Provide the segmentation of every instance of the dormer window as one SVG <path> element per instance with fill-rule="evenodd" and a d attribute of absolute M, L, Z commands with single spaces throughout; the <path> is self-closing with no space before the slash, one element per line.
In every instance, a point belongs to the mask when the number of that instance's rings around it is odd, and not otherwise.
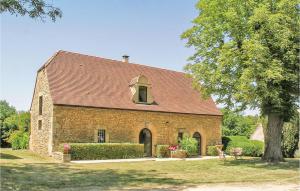
<path fill-rule="evenodd" d="M 147 87 L 145 86 L 139 86 L 139 102 L 143 102 L 146 103 L 147 101 Z"/>
<path fill-rule="evenodd" d="M 148 80 L 144 75 L 140 75 L 132 79 L 129 85 L 131 93 L 132 93 L 132 100 L 134 103 L 141 104 L 152 104 L 154 103 L 154 99 L 151 92 L 151 85 Z"/>

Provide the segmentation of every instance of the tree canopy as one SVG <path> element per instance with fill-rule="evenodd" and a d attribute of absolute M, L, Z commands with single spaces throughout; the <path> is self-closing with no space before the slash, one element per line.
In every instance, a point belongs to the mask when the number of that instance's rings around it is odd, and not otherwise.
<path fill-rule="evenodd" d="M 0 13 L 7 12 L 8 12 L 15 15 L 20 15 L 22 16 L 27 15 L 32 18 L 39 18 L 43 21 L 46 16 L 50 17 L 53 22 L 55 22 L 57 18 L 61 18 L 62 16 L 62 11 L 58 8 L 46 3 L 44 0 L 1 0 L 0 3 Z"/>
<path fill-rule="evenodd" d="M 276 1 L 262 0 L 201 0 L 195 5 L 200 14 L 193 21 L 193 26 L 182 34 L 182 38 L 187 40 L 187 46 L 195 48 L 195 53 L 190 58 L 190 63 L 186 66 L 186 70 L 190 73 L 194 80 L 195 87 L 199 89 L 204 96 L 213 95 L 217 96 L 217 102 L 225 104 L 227 108 L 243 110 L 247 107 L 256 108 L 260 108 L 263 115 L 268 115 L 268 126 L 265 137 L 266 138 L 265 155 L 270 155 L 268 161 L 275 161 L 282 160 L 282 156 L 280 156 L 280 137 L 283 121 L 289 121 L 293 115 L 297 106 L 297 101 L 299 94 L 299 55 L 300 35 L 299 2 L 296 0 L 280 0 Z"/>
<path fill-rule="evenodd" d="M 8 142 L 7 141 L 11 134 L 13 134 L 15 130 L 16 131 L 26 132 L 29 130 L 30 126 L 30 113 L 28 112 L 17 112 L 15 108 L 12 106 L 10 106 L 8 102 L 4 100 L 0 100 L 0 117 L 1 143 L 1 147 L 8 146 Z"/>
<path fill-rule="evenodd" d="M 299 9 L 298 2 L 294 0 L 269 1 L 265 0 L 256 1 L 252 0 L 243 1 L 239 0 L 222 1 L 221 0 L 200 0 L 196 6 L 199 11 L 199 15 L 193 22 L 193 27 L 182 34 L 182 38 L 187 39 L 187 45 L 195 47 L 196 53 L 189 59 L 194 62 L 187 65 L 186 70 L 191 73 L 197 83 L 201 82 L 199 87 L 204 95 L 208 95 L 212 94 L 217 95 L 218 102 L 224 103 L 229 107 L 241 107 L 242 109 L 246 106 L 261 108 L 263 112 L 267 112 L 277 110 L 289 118 L 290 114 L 295 106 L 296 101 L 299 94 L 298 89 L 299 55 Z"/>
<path fill-rule="evenodd" d="M 248 139 L 255 130 L 259 122 L 259 117 L 257 116 L 243 116 L 241 113 L 237 112 L 229 111 L 231 110 L 222 109 L 223 116 L 222 129 L 222 135 L 225 136 L 246 136 Z"/>
<path fill-rule="evenodd" d="M 10 106 L 8 102 L 4 100 L 0 100 L 0 125 L 1 127 L 3 123 L 6 118 L 16 113 L 16 109 L 12 106 Z"/>

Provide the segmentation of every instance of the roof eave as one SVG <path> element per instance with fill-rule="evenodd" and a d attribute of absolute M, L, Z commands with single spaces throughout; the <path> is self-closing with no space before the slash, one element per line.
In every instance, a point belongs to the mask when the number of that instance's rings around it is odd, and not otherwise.
<path fill-rule="evenodd" d="M 196 113 L 180 112 L 165 111 L 155 110 L 138 109 L 123 108 L 119 108 L 105 107 L 90 106 L 80 105 L 64 104 L 53 103 L 53 105 L 58 106 L 75 107 L 81 107 L 90 108 L 103 109 L 107 109 L 122 110 L 137 111 L 154 112 L 166 113 L 183 114 L 197 115 L 212 116 L 223 116 L 223 114 L 222 113 L 218 114 L 201 113 Z"/>

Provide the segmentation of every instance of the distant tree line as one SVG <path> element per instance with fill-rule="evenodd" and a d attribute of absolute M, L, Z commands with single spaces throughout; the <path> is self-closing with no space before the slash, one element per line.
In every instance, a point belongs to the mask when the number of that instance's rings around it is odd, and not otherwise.
<path fill-rule="evenodd" d="M 30 119 L 30 114 L 27 110 L 27 112 L 23 111 L 18 111 L 6 101 L 4 100 L 0 100 L 0 126 L 1 134 L 0 138 L 1 143 L 1 147 L 11 147 L 15 149 L 24 149 L 28 148 L 29 137 Z"/>
<path fill-rule="evenodd" d="M 245 136 L 250 139 L 251 134 L 255 131 L 256 127 L 260 121 L 260 117 L 258 115 L 254 116 L 249 115 L 245 116 L 241 114 L 243 113 L 233 111 L 226 109 L 222 109 L 223 116 L 222 131 L 223 136 Z"/>

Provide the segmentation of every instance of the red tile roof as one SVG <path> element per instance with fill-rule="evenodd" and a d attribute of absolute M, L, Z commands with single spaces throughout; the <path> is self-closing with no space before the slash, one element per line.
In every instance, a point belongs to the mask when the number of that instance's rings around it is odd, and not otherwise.
<path fill-rule="evenodd" d="M 92 107 L 137 110 L 198 114 L 215 115 L 222 115 L 211 98 L 204 100 L 197 91 L 192 88 L 192 79 L 188 78 L 184 73 L 141 65 L 101 58 L 63 51 L 59 51 L 45 66 L 47 72 L 51 95 L 54 104 Z M 157 104 L 151 105 L 135 104 L 131 99 L 132 95 L 129 86 L 132 79 L 141 74 L 147 77 L 152 86 L 152 94 L 156 103 Z"/>

